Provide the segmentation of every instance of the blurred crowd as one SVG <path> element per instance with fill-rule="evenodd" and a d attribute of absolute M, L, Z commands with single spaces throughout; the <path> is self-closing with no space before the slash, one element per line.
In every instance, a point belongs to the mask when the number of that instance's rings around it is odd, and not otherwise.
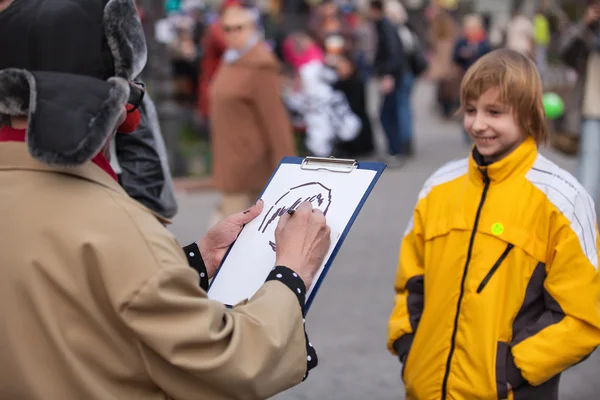
<path fill-rule="evenodd" d="M 184 0 L 154 27 L 157 40 L 166 44 L 170 58 L 175 100 L 195 116 L 197 131 L 211 142 L 213 185 L 230 196 L 221 209 L 226 214 L 245 207 L 262 187 L 278 160 L 285 155 L 361 158 L 376 158 L 386 162 L 389 167 L 399 167 L 415 154 L 412 101 L 413 87 L 418 80 L 425 79 L 436 85 L 435 107 L 440 118 L 450 123 L 458 121 L 460 83 L 466 70 L 482 56 L 496 48 L 509 47 L 535 60 L 547 90 L 558 93 L 566 108 L 550 122 L 553 131 L 552 144 L 566 153 L 575 154 L 581 140 L 588 145 L 582 147 L 579 177 L 591 193 L 596 193 L 600 179 L 598 157 L 587 155 L 600 150 L 600 113 L 595 110 L 596 63 L 597 1 L 570 19 L 562 9 L 544 1 L 536 2 L 537 8 L 514 7 L 505 21 L 494 14 L 481 14 L 463 10 L 455 2 L 436 0 L 422 8 L 422 19 L 409 14 L 399 0 L 376 0 L 358 3 L 348 0 L 252 2 L 245 0 L 226 0 L 210 7 L 201 0 Z M 384 132 L 386 149 L 383 154 L 378 154 L 374 132 Z M 378 115 L 371 115 L 371 104 L 379 104 Z"/>

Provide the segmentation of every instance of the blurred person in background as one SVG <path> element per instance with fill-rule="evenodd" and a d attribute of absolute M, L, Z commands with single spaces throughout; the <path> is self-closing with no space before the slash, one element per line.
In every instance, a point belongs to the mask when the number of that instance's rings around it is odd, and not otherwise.
<path fill-rule="evenodd" d="M 463 73 L 481 57 L 491 51 L 486 32 L 484 28 L 482 18 L 476 14 L 469 14 L 464 17 L 463 22 L 463 29 L 462 34 L 457 41 L 454 48 L 453 61 L 462 69 Z"/>
<path fill-rule="evenodd" d="M 581 111 L 577 116 L 576 128 L 580 132 L 578 178 L 594 200 L 597 200 L 600 183 L 600 1 L 594 0 L 588 2 L 588 7 L 583 19 L 568 30 L 561 39 L 561 59 L 569 66 L 576 70 L 579 77 L 575 89 L 575 98 Z"/>
<path fill-rule="evenodd" d="M 404 164 L 403 155 L 406 151 L 403 146 L 401 127 L 399 116 L 399 101 L 405 70 L 405 58 L 403 46 L 396 28 L 385 15 L 384 1 L 380 0 L 371 0 L 369 4 L 369 15 L 374 24 L 377 35 L 377 42 L 374 63 L 374 72 L 378 82 L 379 90 L 383 98 L 380 113 L 380 120 L 388 142 L 388 153 L 385 158 L 385 162 L 391 167 L 399 167 Z"/>
<path fill-rule="evenodd" d="M 206 16 L 205 14 L 206 6 L 203 0 L 186 0 L 182 6 L 182 10 L 186 12 L 192 20 L 193 26 L 192 30 L 193 30 L 192 36 L 195 44 L 198 49 L 201 49 L 201 43 L 204 32 L 206 28 Z"/>
<path fill-rule="evenodd" d="M 397 90 L 398 97 L 397 102 L 401 139 L 401 154 L 405 156 L 412 156 L 414 153 L 413 140 L 413 122 L 412 91 L 417 74 L 422 71 L 413 71 L 413 65 L 410 61 L 412 57 L 417 56 L 416 52 L 420 52 L 421 49 L 419 40 L 408 21 L 408 14 L 402 4 L 397 0 L 387 0 L 385 7 L 385 12 L 386 16 L 397 29 L 397 33 L 401 41 L 404 54 L 404 61 L 402 81 L 396 84 L 399 86 Z"/>
<path fill-rule="evenodd" d="M 535 54 L 536 64 L 540 73 L 543 82 L 545 82 L 548 60 L 548 46 L 550 45 L 551 33 L 549 20 L 545 14 L 544 9 L 540 7 L 536 10 L 536 14 L 533 21 L 534 31 Z"/>
<path fill-rule="evenodd" d="M 310 16 L 308 22 L 308 29 L 311 34 L 318 42 L 321 47 L 325 47 L 325 40 L 326 32 L 336 31 L 341 29 L 341 21 L 339 20 L 340 12 L 339 8 L 336 2 L 332 0 L 324 0 L 311 9 Z"/>
<path fill-rule="evenodd" d="M 206 14 L 206 7 L 203 0 L 187 0 L 182 4 L 182 9 L 189 17 L 191 21 L 190 35 L 194 44 L 196 55 L 194 59 L 193 67 L 194 75 L 191 80 L 192 84 L 192 89 L 191 100 L 194 106 L 196 105 L 198 101 L 200 78 L 202 76 L 201 63 L 204 51 L 202 41 L 207 27 Z"/>
<path fill-rule="evenodd" d="M 463 20 L 463 33 L 456 42 L 453 55 L 453 61 L 459 66 L 461 75 L 464 75 L 469 68 L 480 58 L 492 50 L 489 43 L 486 31 L 485 31 L 482 19 L 478 14 L 467 14 Z M 464 138 L 467 145 L 471 146 L 471 141 L 466 131 L 463 129 Z"/>
<path fill-rule="evenodd" d="M 532 21 L 524 15 L 523 15 L 519 6 L 517 6 L 512 9 L 511 13 L 512 17 L 507 26 L 506 33 L 506 47 L 513 50 L 518 51 L 530 58 L 535 59 L 534 50 L 534 27 Z"/>
<path fill-rule="evenodd" d="M 231 2 L 224 9 L 221 16 L 221 23 L 227 47 L 210 89 L 210 116 L 213 163 L 213 184 L 222 194 L 219 207 L 210 223 L 212 225 L 225 216 L 238 212 L 254 204 L 267 181 L 283 156 L 294 156 L 295 152 L 291 123 L 282 101 L 281 68 L 279 62 L 260 36 L 258 28 L 259 11 L 244 2 Z"/>
<path fill-rule="evenodd" d="M 375 29 L 373 25 L 367 17 L 367 12 L 361 8 L 355 7 L 352 11 L 353 16 L 350 20 L 351 22 L 351 26 L 355 36 L 355 47 L 359 62 L 357 64 L 361 78 L 365 84 L 370 80 L 372 72 L 372 65 L 375 57 L 376 41 L 377 41 Z"/>
<path fill-rule="evenodd" d="M 306 32 L 298 32 L 288 36 L 283 46 L 283 50 L 286 62 L 294 68 L 294 72 L 300 84 L 297 90 L 287 96 L 289 103 L 303 115 L 306 126 L 306 133 L 305 144 L 312 156 L 327 157 L 332 156 L 334 147 L 337 142 L 354 139 L 358 134 L 361 127 L 361 123 L 357 116 L 351 111 L 345 96 L 342 92 L 334 90 L 332 84 L 351 67 L 342 60 L 334 60 L 331 66 L 326 64 L 326 58 L 323 52 L 316 42 Z"/>
<path fill-rule="evenodd" d="M 349 3 L 345 3 L 342 8 L 334 2 L 324 2 L 321 6 L 322 12 L 326 17 L 318 28 L 317 35 L 321 40 L 326 56 L 326 63 L 337 72 L 338 78 L 333 84 L 334 89 L 341 91 L 349 104 L 351 112 L 360 119 L 360 127 L 358 133 L 350 140 L 348 134 L 344 134 L 345 139 L 338 141 L 334 153 L 338 157 L 356 158 L 370 155 L 374 150 L 372 126 L 367 110 L 366 87 L 366 81 L 362 75 L 365 60 L 362 54 L 359 42 L 365 38 L 359 36 L 366 33 L 357 28 L 359 24 L 353 6 Z"/>
<path fill-rule="evenodd" d="M 210 107 L 210 92 L 209 88 L 215 74 L 218 69 L 221 62 L 221 58 L 226 48 L 226 44 L 223 30 L 221 24 L 220 17 L 218 17 L 206 27 L 201 43 L 203 51 L 202 59 L 200 65 L 200 75 L 198 89 L 199 90 L 197 104 L 197 108 L 199 115 L 208 120 Z M 219 13 L 221 14 L 224 8 L 231 0 L 227 0 L 220 6 Z M 206 122 L 210 127 L 210 120 Z"/>
<path fill-rule="evenodd" d="M 295 31 L 302 29 L 306 29 L 309 23 L 311 11 L 311 9 L 317 1 L 311 0 L 278 0 L 279 10 L 278 10 L 282 19 L 282 23 L 281 28 L 285 36 Z"/>
<path fill-rule="evenodd" d="M 197 90 L 199 52 L 194 39 L 195 27 L 195 21 L 187 15 L 183 15 L 174 20 L 175 26 L 175 35 L 172 41 L 168 43 L 167 48 L 171 60 L 175 94 L 175 99 L 179 106 L 186 107 L 194 104 L 195 94 Z"/>
<path fill-rule="evenodd" d="M 458 27 L 454 19 L 450 13 L 445 10 L 439 10 L 433 17 L 430 27 L 429 38 L 430 46 L 432 50 L 427 73 L 427 77 L 437 84 L 437 101 L 441 114 L 445 118 L 452 118 L 458 106 L 460 84 L 462 73 L 458 66 L 453 61 L 453 57 L 454 47 L 457 40 L 458 31 Z"/>
<path fill-rule="evenodd" d="M 284 51 L 286 62 L 292 66 L 300 82 L 299 89 L 295 92 L 296 96 L 288 96 L 289 100 L 301 106 L 297 108 L 303 114 L 306 125 L 306 147 L 313 156 L 326 157 L 332 156 L 337 143 L 350 140 L 356 138 L 361 128 L 361 121 L 351 110 L 345 95 L 338 90 L 334 90 L 333 85 L 340 77 L 348 73 L 351 66 L 347 60 L 341 59 L 336 59 L 327 63 L 325 54 L 314 40 L 306 32 L 299 32 L 289 35 L 284 44 Z"/>

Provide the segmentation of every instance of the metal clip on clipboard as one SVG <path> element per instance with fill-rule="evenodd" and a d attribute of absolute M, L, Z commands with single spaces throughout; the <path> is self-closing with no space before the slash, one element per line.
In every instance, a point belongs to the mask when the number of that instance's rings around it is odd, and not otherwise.
<path fill-rule="evenodd" d="M 320 170 L 327 170 L 333 172 L 345 173 L 349 173 L 358 167 L 358 161 L 351 159 L 340 159 L 332 157 L 328 158 L 314 157 L 306 157 L 302 162 L 301 169 L 306 170 L 311 170 L 315 171 Z"/>

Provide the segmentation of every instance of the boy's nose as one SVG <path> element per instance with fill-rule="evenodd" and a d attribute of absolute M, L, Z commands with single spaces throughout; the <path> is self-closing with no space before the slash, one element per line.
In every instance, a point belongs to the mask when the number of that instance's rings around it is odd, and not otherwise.
<path fill-rule="evenodd" d="M 485 120 L 481 115 L 476 115 L 473 122 L 472 129 L 475 132 L 480 132 L 484 131 L 487 127 L 487 123 L 486 125 Z"/>

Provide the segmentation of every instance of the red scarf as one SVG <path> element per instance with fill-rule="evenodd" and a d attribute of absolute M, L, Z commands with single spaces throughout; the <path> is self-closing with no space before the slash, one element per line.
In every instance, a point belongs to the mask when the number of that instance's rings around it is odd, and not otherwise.
<path fill-rule="evenodd" d="M 22 129 L 15 129 L 11 127 L 7 126 L 2 126 L 0 129 L 0 142 L 25 142 L 26 130 Z M 99 166 L 103 170 L 114 179 L 118 182 L 117 176 L 106 157 L 102 153 L 98 153 L 92 160 L 92 162 Z"/>

